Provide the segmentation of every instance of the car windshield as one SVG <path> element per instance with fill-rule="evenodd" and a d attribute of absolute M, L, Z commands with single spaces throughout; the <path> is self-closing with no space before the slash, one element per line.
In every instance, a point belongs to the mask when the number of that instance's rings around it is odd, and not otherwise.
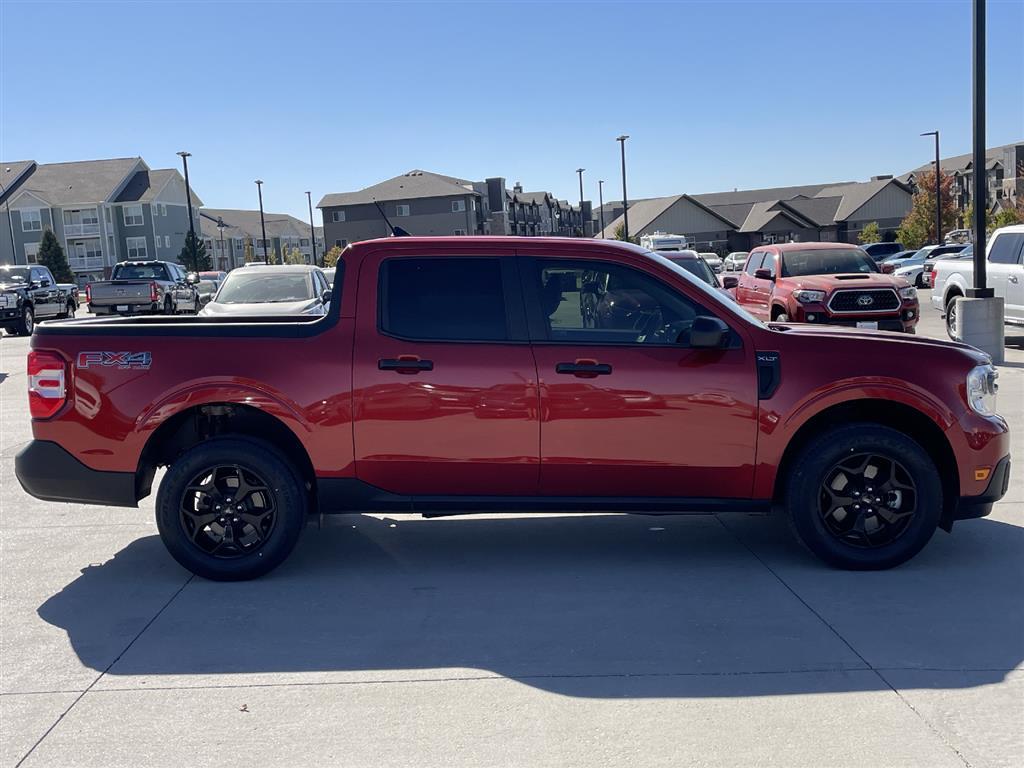
<path fill-rule="evenodd" d="M 163 264 L 143 265 L 129 265 L 120 265 L 115 268 L 112 276 L 114 280 L 148 280 L 169 281 L 167 270 Z"/>
<path fill-rule="evenodd" d="M 217 288 L 216 282 L 208 280 L 201 280 L 197 285 L 197 291 L 201 294 L 206 295 L 214 293 Z"/>
<path fill-rule="evenodd" d="M 30 270 L 26 268 L 13 267 L 9 268 L 0 269 L 0 281 L 4 282 L 27 283 L 30 279 Z"/>
<path fill-rule="evenodd" d="M 694 275 L 701 280 L 709 284 L 717 286 L 717 281 L 713 272 L 704 260 L 700 258 L 676 258 L 668 257 L 670 261 Z"/>
<path fill-rule="evenodd" d="M 880 271 L 875 262 L 860 249 L 841 248 L 815 249 L 788 251 L 784 253 L 782 275 L 786 277 L 795 277 L 825 274 L 869 273 Z"/>
<path fill-rule="evenodd" d="M 238 303 L 276 303 L 308 300 L 313 298 L 312 283 L 309 273 L 254 271 L 237 270 L 230 273 L 224 283 L 217 297 L 217 303 L 233 304 Z"/>

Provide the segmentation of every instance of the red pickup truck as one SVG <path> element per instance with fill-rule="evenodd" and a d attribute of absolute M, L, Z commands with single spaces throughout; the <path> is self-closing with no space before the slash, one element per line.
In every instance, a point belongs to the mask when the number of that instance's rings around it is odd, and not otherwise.
<path fill-rule="evenodd" d="M 857 246 L 842 243 L 810 242 L 760 246 L 751 252 L 735 287 L 736 300 L 754 315 L 764 320 L 838 325 L 913 333 L 919 319 L 919 306 L 916 288 L 904 279 L 893 276 Z"/>
<path fill-rule="evenodd" d="M 325 317 L 140 317 L 60 321 L 37 327 L 27 364 L 34 439 L 16 456 L 16 475 L 29 494 L 48 500 L 131 506 L 150 493 L 157 467 L 167 467 L 155 501 L 158 529 L 172 555 L 191 571 L 213 579 L 250 579 L 285 560 L 310 513 L 400 511 L 434 516 L 479 511 L 631 511 L 649 514 L 784 508 L 799 539 L 827 563 L 853 569 L 887 568 L 909 559 L 924 546 L 938 526 L 949 530 L 955 520 L 986 515 L 1010 482 L 1008 424 L 994 412 L 995 370 L 984 354 L 967 346 L 882 333 L 806 325 L 766 325 L 665 257 L 630 244 L 578 239 L 475 237 L 435 238 L 400 237 L 352 244 L 339 263 L 329 312 Z"/>

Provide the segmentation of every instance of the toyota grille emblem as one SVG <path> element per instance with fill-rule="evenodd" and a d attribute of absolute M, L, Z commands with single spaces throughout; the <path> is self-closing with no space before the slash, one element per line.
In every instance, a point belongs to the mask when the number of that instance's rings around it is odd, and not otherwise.
<path fill-rule="evenodd" d="M 862 307 L 869 307 L 874 303 L 874 299 L 869 295 L 861 295 L 857 300 L 858 305 Z"/>

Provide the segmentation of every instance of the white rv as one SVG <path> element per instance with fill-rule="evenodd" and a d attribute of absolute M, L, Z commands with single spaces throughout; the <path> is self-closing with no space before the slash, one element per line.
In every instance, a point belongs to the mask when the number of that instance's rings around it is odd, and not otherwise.
<path fill-rule="evenodd" d="M 649 235 L 643 235 L 640 241 L 640 245 L 653 251 L 679 251 L 689 249 L 689 244 L 686 236 L 673 234 L 669 234 L 662 232 L 656 232 Z"/>

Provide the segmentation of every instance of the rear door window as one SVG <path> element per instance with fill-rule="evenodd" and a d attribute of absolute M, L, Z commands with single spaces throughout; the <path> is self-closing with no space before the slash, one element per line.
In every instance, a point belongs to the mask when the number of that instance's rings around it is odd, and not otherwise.
<path fill-rule="evenodd" d="M 989 262 L 1001 264 L 1021 264 L 1022 250 L 1024 246 L 1024 233 L 1002 233 L 994 239 L 988 258 Z"/>
<path fill-rule="evenodd" d="M 424 257 L 420 258 L 392 258 L 383 262 L 380 275 L 380 328 L 387 334 L 409 339 L 439 341 L 507 341 L 510 337 L 501 260 L 497 258 L 451 257 Z"/>
<path fill-rule="evenodd" d="M 753 276 L 757 269 L 761 268 L 765 253 L 761 252 L 755 252 L 749 257 L 746 268 L 746 274 Z"/>

